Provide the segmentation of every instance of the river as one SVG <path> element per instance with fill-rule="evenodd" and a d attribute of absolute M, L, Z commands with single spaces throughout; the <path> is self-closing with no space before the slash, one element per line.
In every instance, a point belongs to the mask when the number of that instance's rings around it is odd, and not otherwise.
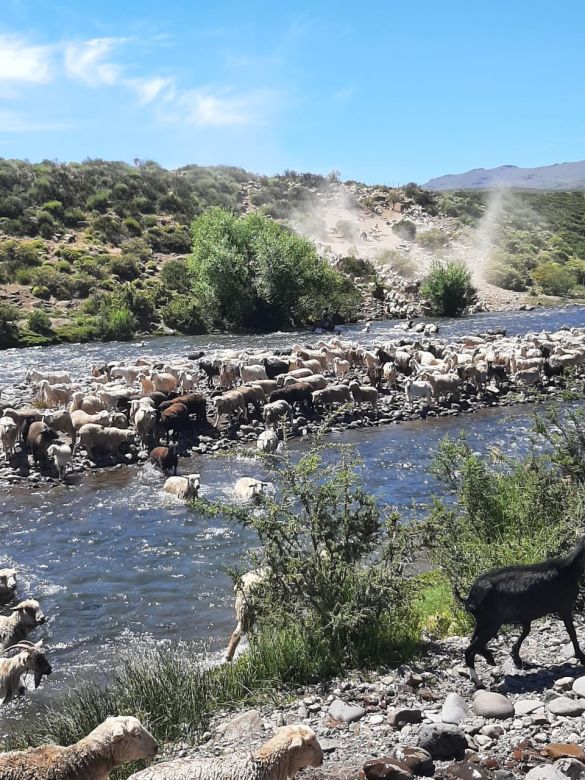
<path fill-rule="evenodd" d="M 220 520 L 202 518 L 162 491 L 163 478 L 148 465 L 123 467 L 87 473 L 74 484 L 31 491 L 20 484 L 0 493 L 1 566 L 15 566 L 19 572 L 19 597 L 38 597 L 48 622 L 30 638 L 44 638 L 55 673 L 37 691 L 1 710 L 4 731 L 17 716 L 30 716 L 67 686 L 111 670 L 123 649 L 148 643 L 192 641 L 215 657 L 225 645 L 233 626 L 233 600 L 227 568 L 245 564 L 245 551 L 255 543 L 251 532 Z M 462 415 L 333 434 L 327 440 L 354 444 L 362 456 L 364 483 L 381 503 L 397 506 L 406 517 L 429 502 L 436 485 L 427 468 L 443 436 L 464 434 L 478 452 L 497 445 L 509 454 L 524 452 L 529 445 L 533 407 L 515 406 Z M 207 346 L 210 337 L 153 339 L 140 346 L 136 344 L 74 345 L 0 352 L 0 373 L 4 389 L 20 382 L 30 367 L 69 369 L 75 378 L 82 375 L 93 362 L 134 357 L 142 354 L 169 357 Z M 576 308 L 476 315 L 462 320 L 441 322 L 440 336 L 449 337 L 504 327 L 511 334 L 585 325 L 585 309 Z M 245 457 L 197 457 L 192 464 L 182 463 L 183 472 L 199 471 L 205 497 L 228 500 L 239 476 L 262 476 L 255 461 Z M 245 338 L 246 346 L 278 348 L 316 340 L 310 334 L 275 334 Z M 359 334 L 363 344 L 397 336 L 392 323 L 375 323 L 369 334 Z M 213 338 L 213 346 L 241 348 L 243 337 L 229 336 Z M 308 445 L 298 439 L 290 445 L 295 453 Z M 346 328 L 343 333 L 358 334 L 360 327 Z"/>

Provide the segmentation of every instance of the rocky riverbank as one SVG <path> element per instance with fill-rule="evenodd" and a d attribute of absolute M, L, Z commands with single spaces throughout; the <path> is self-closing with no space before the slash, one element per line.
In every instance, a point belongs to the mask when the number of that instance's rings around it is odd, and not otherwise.
<path fill-rule="evenodd" d="M 532 780 L 585 779 L 585 669 L 577 664 L 562 622 L 549 617 L 536 625 L 523 647 L 523 658 L 535 662 L 535 667 L 520 671 L 514 667 L 508 653 L 516 636 L 505 633 L 491 643 L 499 665 L 489 668 L 482 662 L 477 670 L 488 689 L 476 692 L 462 664 L 467 638 L 459 637 L 429 643 L 419 661 L 372 675 L 352 674 L 345 679 L 292 691 L 281 706 L 267 706 L 234 714 L 225 712 L 218 715 L 197 747 L 187 743 L 166 747 L 163 757 L 214 756 L 235 753 L 245 754 L 268 738 L 276 727 L 294 722 L 310 725 L 317 733 L 326 756 L 323 767 L 304 771 L 300 776 L 316 780 L 335 778 L 342 780 L 409 780 L 418 775 L 458 780 L 511 780 L 527 776 Z M 578 635 L 585 630 L 584 620 L 577 618 Z"/>

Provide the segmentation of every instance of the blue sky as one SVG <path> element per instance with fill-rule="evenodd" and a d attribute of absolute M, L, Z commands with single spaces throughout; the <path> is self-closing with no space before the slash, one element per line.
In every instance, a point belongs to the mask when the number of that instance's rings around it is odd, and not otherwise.
<path fill-rule="evenodd" d="M 484 2 L 449 0 L 355 2 L 319 0 L 311 2 L 162 0 L 0 0 L 0 156 L 32 159 L 82 160 L 87 157 L 124 160 L 152 159 L 169 168 L 187 164 L 234 164 L 263 174 L 292 169 L 325 173 L 337 169 L 344 178 L 394 184 L 480 167 L 510 164 L 534 166 L 585 158 L 585 2 L 566 0 L 558 3 L 518 0 Z"/>

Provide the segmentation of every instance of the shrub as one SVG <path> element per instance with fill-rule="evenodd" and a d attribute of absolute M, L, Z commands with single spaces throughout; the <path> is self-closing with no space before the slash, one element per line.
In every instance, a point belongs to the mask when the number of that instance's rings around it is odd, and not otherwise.
<path fill-rule="evenodd" d="M 126 255 L 112 255 L 110 258 L 110 269 L 112 273 L 116 275 L 122 280 L 127 281 L 131 281 L 138 278 L 140 275 L 140 270 L 135 259 Z"/>
<path fill-rule="evenodd" d="M 351 256 L 341 258 L 337 263 L 336 268 L 341 272 L 351 276 L 361 277 L 375 275 L 375 269 L 373 265 L 369 260 L 365 260 Z"/>
<path fill-rule="evenodd" d="M 406 574 L 413 550 L 407 525 L 400 524 L 396 514 L 383 514 L 372 497 L 365 493 L 356 472 L 359 463 L 352 449 L 347 447 L 325 448 L 314 447 L 294 464 L 288 456 L 272 458 L 267 464 L 276 488 L 274 495 L 260 497 L 259 511 L 240 506 L 211 506 L 212 511 L 226 512 L 258 533 L 260 548 L 251 553 L 251 568 L 266 570 L 266 575 L 251 604 L 260 631 L 296 631 L 310 643 L 321 646 L 320 652 L 338 669 L 396 661 L 406 657 L 417 641 L 418 627 L 412 606 L 413 582 Z M 198 500 L 194 506 L 204 509 L 210 505 Z"/>
<path fill-rule="evenodd" d="M 8 240 L 0 241 L 0 263 L 8 279 L 13 279 L 20 268 L 30 269 L 40 265 L 46 250 L 43 242 L 39 240 L 25 241 Z"/>
<path fill-rule="evenodd" d="M 98 312 L 96 327 L 98 337 L 105 341 L 112 340 L 126 341 L 131 340 L 136 330 L 137 324 L 134 316 L 128 307 L 122 306 L 118 307 L 114 306 L 104 305 Z"/>
<path fill-rule="evenodd" d="M 555 262 L 545 262 L 538 266 L 532 273 L 532 279 L 541 289 L 544 294 L 560 296 L 567 295 L 576 283 L 576 278 L 570 269 L 563 266 Z"/>
<path fill-rule="evenodd" d="M 448 261 L 446 264 L 434 262 L 427 276 L 422 283 L 420 292 L 423 297 L 428 300 L 430 308 L 432 314 L 440 316 L 460 316 L 468 306 L 474 303 L 477 297 L 477 293 L 472 283 L 471 271 L 464 262 Z"/>
<path fill-rule="evenodd" d="M 17 308 L 8 304 L 0 303 L 0 348 L 3 349 L 18 346 L 19 340 L 18 328 L 16 323 L 19 317 L 19 312 Z"/>
<path fill-rule="evenodd" d="M 123 225 L 125 229 L 129 235 L 139 236 L 142 232 L 141 226 L 138 220 L 132 217 L 128 217 L 123 220 Z"/>
<path fill-rule="evenodd" d="M 409 254 L 403 253 L 397 250 L 385 250 L 378 255 L 377 259 L 379 263 L 389 265 L 393 271 L 403 277 L 408 278 L 415 276 L 417 269 L 416 263 Z"/>
<path fill-rule="evenodd" d="M 51 320 L 47 313 L 39 309 L 36 309 L 29 313 L 27 320 L 28 328 L 35 333 L 48 336 L 53 334 L 53 329 L 51 324 Z"/>
<path fill-rule="evenodd" d="M 576 529 L 581 528 L 584 518 L 584 495 L 580 485 L 562 480 L 558 468 L 549 455 L 540 456 L 530 455 L 523 461 L 515 462 L 495 454 L 491 462 L 475 453 L 464 440 L 454 441 L 447 438 L 442 443 L 433 467 L 434 476 L 454 495 L 454 501 L 436 499 L 431 513 L 424 526 L 424 540 L 431 559 L 455 589 L 464 594 L 477 575 L 493 567 L 511 564 L 536 562 L 552 554 L 565 551 L 574 543 Z"/>
<path fill-rule="evenodd" d="M 34 285 L 31 290 L 31 293 L 33 296 L 43 300 L 49 300 L 51 296 L 50 290 L 46 287 L 42 285 Z"/>
<path fill-rule="evenodd" d="M 404 240 L 413 241 L 415 240 L 417 232 L 415 224 L 409 220 L 403 219 L 392 225 L 392 229 L 395 234 Z"/>
<path fill-rule="evenodd" d="M 187 293 L 191 288 L 191 279 L 187 263 L 184 259 L 174 259 L 168 261 L 161 266 L 160 277 L 166 288 L 181 293 Z"/>
<path fill-rule="evenodd" d="M 486 274 L 486 279 L 489 283 L 505 289 L 521 292 L 526 290 L 527 285 L 525 279 L 524 274 L 516 268 L 510 265 L 506 266 L 497 264 L 489 267 Z"/>
<path fill-rule="evenodd" d="M 437 251 L 446 247 L 449 242 L 449 237 L 442 231 L 438 229 L 430 229 L 417 235 L 416 238 L 417 243 L 424 247 L 433 251 Z"/>
<path fill-rule="evenodd" d="M 103 213 L 107 212 L 111 194 L 109 190 L 101 189 L 88 197 L 86 201 L 86 208 L 91 211 L 97 211 Z"/>
<path fill-rule="evenodd" d="M 55 267 L 49 264 L 45 264 L 38 268 L 33 270 L 32 275 L 32 282 L 35 286 L 47 288 L 50 294 L 58 299 L 63 300 L 70 298 L 71 294 L 70 278 L 69 274 L 60 273 Z"/>
<path fill-rule="evenodd" d="M 177 295 L 162 308 L 161 312 L 164 323 L 169 327 L 187 335 L 193 335 L 205 333 L 207 329 L 203 319 L 199 303 L 189 295 Z"/>

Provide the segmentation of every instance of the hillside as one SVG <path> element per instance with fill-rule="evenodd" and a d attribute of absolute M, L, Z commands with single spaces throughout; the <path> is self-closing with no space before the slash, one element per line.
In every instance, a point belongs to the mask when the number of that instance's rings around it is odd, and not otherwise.
<path fill-rule="evenodd" d="M 552 191 L 559 190 L 585 190 L 585 161 L 562 163 L 532 168 L 522 168 L 512 165 L 505 165 L 490 169 L 478 168 L 463 173 L 447 175 L 431 179 L 423 185 L 424 189 L 435 191 L 489 189 L 505 188 Z"/>
<path fill-rule="evenodd" d="M 276 221 L 312 242 L 297 245 L 292 265 L 302 256 L 326 259 L 327 266 L 343 274 L 328 278 L 335 288 L 335 308 L 343 319 L 414 315 L 421 310 L 412 284 L 424 275 L 434 260 L 459 259 L 471 266 L 484 308 L 516 308 L 525 301 L 524 292 L 582 296 L 585 277 L 585 194 L 576 192 L 499 194 L 497 199 L 485 192 L 429 192 L 411 184 L 399 189 L 339 181 L 336 177 L 288 172 L 274 177 L 258 176 L 237 168 L 188 166 L 171 172 L 150 161 L 135 165 L 97 160 L 68 164 L 0 160 L 0 315 L 4 346 L 129 337 L 138 333 L 193 332 L 274 325 L 280 327 L 311 324 L 330 303 L 331 286 L 295 311 L 292 303 L 276 325 L 271 318 L 279 293 L 268 289 L 272 283 L 264 279 L 248 294 L 269 296 L 253 315 L 243 315 L 236 323 L 206 294 L 207 288 L 193 278 L 191 223 L 215 206 L 235 215 L 263 214 L 263 231 Z M 238 222 L 226 268 L 237 267 L 242 251 L 236 234 L 244 224 L 254 233 L 253 223 Z M 283 233 L 273 263 L 292 246 Z M 241 283 L 235 279 L 226 299 L 241 292 Z"/>

